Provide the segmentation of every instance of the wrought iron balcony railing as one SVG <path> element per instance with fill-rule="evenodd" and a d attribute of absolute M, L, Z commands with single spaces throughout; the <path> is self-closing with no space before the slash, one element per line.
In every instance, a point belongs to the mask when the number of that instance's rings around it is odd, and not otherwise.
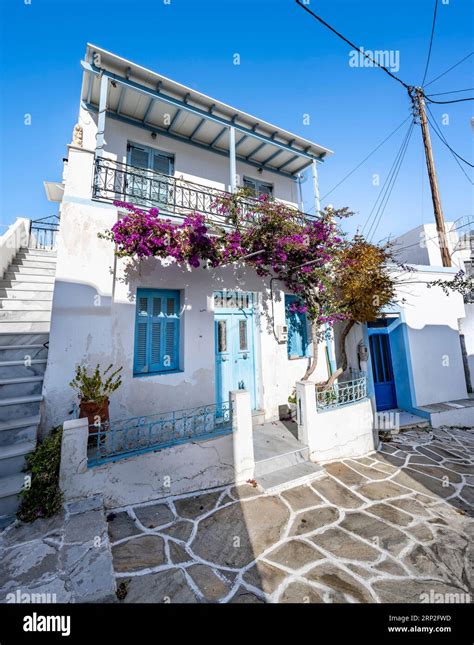
<path fill-rule="evenodd" d="M 57 239 L 57 235 L 59 228 L 59 217 L 53 214 L 52 216 L 46 217 L 36 220 L 30 221 L 29 243 L 28 244 L 29 248 L 51 250 L 56 249 Z"/>
<path fill-rule="evenodd" d="M 201 441 L 214 438 L 232 432 L 232 405 L 229 401 L 218 404 L 214 404 L 202 406 L 195 408 L 107 422 L 89 427 L 88 467 L 93 467 L 109 461 L 113 461 L 167 448 L 189 442 Z"/>
<path fill-rule="evenodd" d="M 340 381 L 329 386 L 321 385 L 316 385 L 316 401 L 317 411 L 321 412 L 345 406 L 362 400 L 367 397 L 367 378 L 365 373 L 359 371 L 351 370 L 350 380 Z"/>
<path fill-rule="evenodd" d="M 163 174 L 147 169 L 143 169 L 105 158 L 96 158 L 95 166 L 92 195 L 95 200 L 111 202 L 115 200 L 129 202 L 137 206 L 148 208 L 155 207 L 165 214 L 170 214 L 177 217 L 185 217 L 187 213 L 195 211 L 208 216 L 217 223 L 223 223 L 225 218 L 222 212 L 221 203 L 222 198 L 229 197 L 230 193 L 175 177 Z M 242 220 L 251 219 L 261 203 L 257 198 L 240 196 L 239 201 L 239 216 Z M 301 213 L 295 209 L 303 221 L 315 218 L 308 214 Z"/>

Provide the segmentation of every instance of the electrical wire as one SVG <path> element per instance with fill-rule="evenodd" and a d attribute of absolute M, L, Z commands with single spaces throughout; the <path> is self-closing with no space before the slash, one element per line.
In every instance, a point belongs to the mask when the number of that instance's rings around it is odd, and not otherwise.
<path fill-rule="evenodd" d="M 434 35 L 436 20 L 438 5 L 439 0 L 435 0 L 435 3 L 433 19 L 431 33 L 429 46 L 427 59 L 424 73 L 422 82 L 420 83 L 422 87 L 425 82 L 429 66 L 430 61 Z"/>
<path fill-rule="evenodd" d="M 462 102 L 469 101 L 473 101 L 474 97 L 468 97 L 459 99 L 455 99 L 446 101 L 442 101 L 434 100 L 425 95 L 426 100 L 432 103 L 439 104 L 449 104 Z"/>
<path fill-rule="evenodd" d="M 466 89 L 461 89 L 450 91 L 436 93 L 424 95 L 427 97 L 444 95 L 448 94 L 459 93 L 469 91 L 474 91 L 474 88 L 464 88 Z"/>
<path fill-rule="evenodd" d="M 375 65 L 385 71 L 388 75 L 401 84 L 407 89 L 409 88 L 408 84 L 396 76 L 386 67 L 378 63 L 367 54 L 359 47 L 353 43 L 344 36 L 315 13 L 307 6 L 302 3 L 301 0 L 295 0 L 297 4 L 314 18 L 317 20 L 354 49 L 358 51 Z"/>
<path fill-rule="evenodd" d="M 412 122 L 403 145 L 399 159 L 396 167 L 394 170 L 391 181 L 386 191 L 385 198 L 384 196 L 385 201 L 382 200 L 379 205 L 378 209 L 373 222 L 374 227 L 370 235 L 369 241 L 372 240 L 381 221 L 397 179 L 405 156 L 414 126 L 414 122 Z"/>
<path fill-rule="evenodd" d="M 411 118 L 411 114 L 403 120 L 386 138 L 382 141 L 355 167 L 347 174 L 335 185 L 324 195 L 321 197 L 321 201 L 327 197 L 357 170 L 386 142 Z"/>
<path fill-rule="evenodd" d="M 432 84 L 439 79 L 466 60 L 471 56 L 474 54 L 474 52 L 470 52 L 470 53 L 466 55 L 466 56 L 449 68 L 433 79 L 428 83 L 424 85 L 424 89 L 425 88 Z"/>
<path fill-rule="evenodd" d="M 366 238 L 368 239 L 372 232 L 375 232 L 387 203 L 394 185 L 393 179 L 396 179 L 409 140 L 414 126 L 414 121 L 412 120 L 404 137 L 386 179 L 370 213 L 365 222 L 361 232 L 364 234 L 366 228 L 373 216 L 373 220 L 367 231 Z M 379 220 L 376 225 L 377 218 Z M 376 223 L 375 230 L 373 229 Z"/>
<path fill-rule="evenodd" d="M 455 157 L 459 159 L 468 165 L 472 168 L 474 168 L 474 164 L 471 163 L 465 159 L 460 155 L 450 146 L 436 122 L 435 118 L 429 107 L 430 106 L 426 106 L 428 111 L 431 118 L 431 120 L 429 116 L 427 117 L 430 124 L 440 140 L 442 141 Z"/>

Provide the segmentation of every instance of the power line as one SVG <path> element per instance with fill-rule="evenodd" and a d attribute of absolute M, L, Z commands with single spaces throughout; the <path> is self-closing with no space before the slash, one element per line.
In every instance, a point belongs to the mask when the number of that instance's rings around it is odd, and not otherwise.
<path fill-rule="evenodd" d="M 414 121 L 410 127 L 406 138 L 396 167 L 392 176 L 391 183 L 387 188 L 384 204 L 381 202 L 373 222 L 374 226 L 373 230 L 370 236 L 370 240 L 372 240 L 381 221 L 397 179 L 405 156 L 414 126 Z"/>
<path fill-rule="evenodd" d="M 474 54 L 474 52 L 470 52 L 470 53 L 466 55 L 466 56 L 449 68 L 443 72 L 424 86 L 424 88 L 425 88 L 432 84 L 440 78 L 442 77 L 466 60 L 471 56 Z"/>
<path fill-rule="evenodd" d="M 418 241 L 409 245 L 401 246 L 396 245 L 394 249 L 394 253 L 397 253 L 403 250 L 416 246 L 420 245 L 421 240 Z M 468 226 L 472 226 L 471 222 L 466 223 L 460 226 L 454 226 L 447 232 L 450 234 Z M 431 240 L 439 239 L 439 235 L 435 235 L 435 236 L 424 238 L 423 242 L 433 241 Z M 464 218 L 461 217 L 455 220 L 454 220 L 453 224 L 455 224 Z"/>
<path fill-rule="evenodd" d="M 362 234 L 363 234 L 371 219 L 375 211 L 375 215 L 367 233 L 366 237 L 368 238 L 378 218 L 380 223 L 379 214 L 383 214 L 382 205 L 385 200 L 384 210 L 388 199 L 385 201 L 386 196 L 390 197 L 392 184 L 392 179 L 398 175 L 399 164 L 403 159 L 405 150 L 413 128 L 414 122 L 412 120 L 403 139 L 400 147 L 396 154 L 395 159 L 390 169 L 386 179 L 370 213 L 362 229 Z"/>
<path fill-rule="evenodd" d="M 344 36 L 315 13 L 301 2 L 301 0 L 295 0 L 297 4 L 313 17 L 335 34 L 341 39 L 355 49 L 361 54 L 375 65 L 383 70 L 391 77 L 401 84 L 402 84 L 407 90 L 409 86 L 402 80 L 396 76 L 386 67 L 380 64 L 372 58 L 359 47 L 353 43 Z"/>
<path fill-rule="evenodd" d="M 438 0 L 435 0 L 435 4 L 434 11 L 432 26 L 428 54 L 423 78 L 421 83 L 422 87 L 425 82 L 429 66 L 432 48 L 433 43 L 434 35 L 436 20 L 438 5 Z"/>
<path fill-rule="evenodd" d="M 467 101 L 473 101 L 474 97 L 468 97 L 459 99 L 455 99 L 447 101 L 442 101 L 434 100 L 425 95 L 426 100 L 430 102 L 430 103 L 441 104 L 449 104 L 462 102 Z"/>
<path fill-rule="evenodd" d="M 436 93 L 424 95 L 427 97 L 444 95 L 448 94 L 459 93 L 469 91 L 474 91 L 474 88 L 464 88 L 466 89 L 461 89 L 450 91 Z"/>
<path fill-rule="evenodd" d="M 450 151 L 454 159 L 461 170 L 471 185 L 474 183 L 460 163 L 458 158 L 465 162 L 468 166 L 474 167 L 474 165 L 469 162 L 459 155 L 449 144 L 441 131 L 438 126 L 432 113 L 428 108 L 430 114 L 433 120 L 428 117 L 429 122 L 433 129 L 435 133 L 442 142 Z"/>
<path fill-rule="evenodd" d="M 385 143 L 412 117 L 408 116 L 381 142 L 354 168 L 347 174 L 320 199 L 322 200 L 327 197 L 358 169 Z"/>

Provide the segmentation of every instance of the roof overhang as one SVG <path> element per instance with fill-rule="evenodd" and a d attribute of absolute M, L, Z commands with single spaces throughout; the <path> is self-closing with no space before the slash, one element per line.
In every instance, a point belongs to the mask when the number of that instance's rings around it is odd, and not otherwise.
<path fill-rule="evenodd" d="M 314 160 L 319 161 L 332 154 L 332 151 L 234 108 L 93 45 L 88 44 L 85 60 L 81 62 L 84 72 L 82 91 L 82 102 L 86 109 L 97 111 L 99 106 L 100 80 L 104 75 L 108 79 L 107 116 L 130 122 L 152 131 L 182 140 L 217 153 L 229 155 L 229 129 L 234 126 L 236 156 L 239 160 L 261 168 L 293 177 L 312 164 Z"/>

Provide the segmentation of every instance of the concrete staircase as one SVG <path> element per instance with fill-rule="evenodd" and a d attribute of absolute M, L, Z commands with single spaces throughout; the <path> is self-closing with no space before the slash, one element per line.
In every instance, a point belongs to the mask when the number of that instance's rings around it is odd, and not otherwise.
<path fill-rule="evenodd" d="M 321 466 L 309 461 L 309 449 L 298 441 L 296 437 L 296 424 L 292 422 L 273 421 L 260 424 L 254 424 L 253 431 L 255 466 L 255 481 L 268 493 L 275 493 L 299 485 L 305 484 L 324 475 L 324 471 Z"/>
<path fill-rule="evenodd" d="M 36 447 L 44 373 L 46 368 L 52 300 L 56 267 L 56 252 L 51 250 L 20 249 L 0 282 L 0 527 L 13 519 L 19 503 L 19 494 L 25 482 L 25 457 Z"/>

